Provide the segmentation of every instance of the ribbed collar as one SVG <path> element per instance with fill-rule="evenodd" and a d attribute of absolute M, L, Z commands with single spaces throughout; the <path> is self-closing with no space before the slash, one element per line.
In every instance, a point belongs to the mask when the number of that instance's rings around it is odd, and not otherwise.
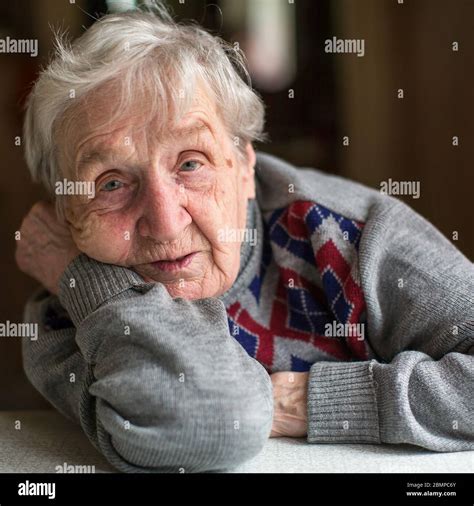
<path fill-rule="evenodd" d="M 248 201 L 247 212 L 247 218 L 246 229 L 256 229 L 256 243 L 254 247 L 249 241 L 243 241 L 241 245 L 240 260 L 240 267 L 238 275 L 232 287 L 223 294 L 218 297 L 224 304 L 227 307 L 237 300 L 242 290 L 248 287 L 257 272 L 260 265 L 262 255 L 264 234 L 262 215 L 257 200 L 253 199 Z"/>

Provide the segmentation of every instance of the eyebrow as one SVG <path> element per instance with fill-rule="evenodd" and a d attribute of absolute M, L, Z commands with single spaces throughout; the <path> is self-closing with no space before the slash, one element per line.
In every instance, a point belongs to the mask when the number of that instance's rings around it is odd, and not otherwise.
<path fill-rule="evenodd" d="M 113 157 L 112 152 L 103 150 L 99 151 L 95 150 L 91 151 L 82 154 L 77 162 L 77 168 L 78 172 L 82 171 L 84 168 L 93 163 L 104 163 L 109 160 Z"/>
<path fill-rule="evenodd" d="M 102 150 L 96 148 L 92 150 L 82 153 L 76 163 L 77 174 L 81 173 L 90 165 L 94 163 L 99 163 L 103 164 L 111 160 L 116 156 L 114 152 L 110 150 Z M 197 123 L 176 130 L 167 136 L 173 138 L 182 138 L 203 133 L 211 134 L 214 139 L 214 135 L 212 131 L 206 124 L 199 120 Z"/>

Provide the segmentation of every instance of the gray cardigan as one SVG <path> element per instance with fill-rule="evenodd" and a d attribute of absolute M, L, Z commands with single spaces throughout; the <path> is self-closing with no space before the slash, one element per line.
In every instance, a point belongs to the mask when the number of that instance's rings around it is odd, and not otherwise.
<path fill-rule="evenodd" d="M 80 254 L 62 275 L 59 298 L 39 289 L 26 304 L 24 320 L 41 326 L 38 341 L 23 339 L 24 368 L 32 384 L 64 415 L 80 424 L 92 443 L 117 469 L 127 472 L 169 471 L 174 472 L 217 471 L 233 467 L 259 453 L 269 435 L 273 416 L 272 386 L 268 373 L 229 333 L 225 302 L 237 299 L 258 266 L 259 258 L 243 246 L 241 270 L 234 286 L 222 297 L 191 301 L 171 298 L 162 284 L 146 283 L 131 270 L 98 262 Z M 308 443 L 410 443 L 436 451 L 474 450 L 474 269 L 472 263 L 429 223 L 403 203 L 364 186 L 314 170 L 297 169 L 277 158 L 259 153 L 256 174 L 258 207 L 264 212 L 283 207 L 296 200 L 312 200 L 353 220 L 365 222 L 360 244 L 358 269 L 367 307 L 368 337 L 374 358 L 360 362 L 316 361 L 310 370 L 308 401 Z M 294 184 L 294 193 L 287 193 L 288 184 Z M 397 285 L 399 278 L 405 280 L 402 290 Z"/>

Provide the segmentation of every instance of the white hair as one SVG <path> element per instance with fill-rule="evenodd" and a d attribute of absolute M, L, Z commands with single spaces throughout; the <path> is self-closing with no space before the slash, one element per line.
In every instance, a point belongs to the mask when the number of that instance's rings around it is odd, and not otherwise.
<path fill-rule="evenodd" d="M 198 78 L 206 84 L 206 90 L 213 100 L 230 136 L 238 142 L 238 152 L 242 155 L 248 142 L 264 139 L 264 106 L 262 100 L 252 89 L 243 54 L 239 49 L 212 35 L 194 23 L 178 24 L 162 6 L 156 5 L 154 9 L 138 10 L 104 16 L 70 45 L 61 34 L 56 35 L 56 51 L 53 60 L 41 74 L 28 98 L 24 126 L 25 157 L 34 181 L 42 182 L 53 195 L 55 183 L 61 176 L 57 161 L 56 130 L 63 115 L 90 92 L 108 83 L 118 86 L 120 101 L 115 110 L 123 112 L 136 100 L 136 94 L 147 90 L 150 101 L 149 114 L 160 114 L 166 123 L 166 114 L 185 112 Z"/>

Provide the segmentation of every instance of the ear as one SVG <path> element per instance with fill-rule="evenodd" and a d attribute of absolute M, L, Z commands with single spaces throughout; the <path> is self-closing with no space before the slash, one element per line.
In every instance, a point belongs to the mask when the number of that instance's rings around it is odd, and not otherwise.
<path fill-rule="evenodd" d="M 255 199 L 255 190 L 254 169 L 256 162 L 256 155 L 253 147 L 251 143 L 249 142 L 246 147 L 246 157 L 244 161 L 243 173 L 242 174 L 243 182 L 247 199 Z"/>

